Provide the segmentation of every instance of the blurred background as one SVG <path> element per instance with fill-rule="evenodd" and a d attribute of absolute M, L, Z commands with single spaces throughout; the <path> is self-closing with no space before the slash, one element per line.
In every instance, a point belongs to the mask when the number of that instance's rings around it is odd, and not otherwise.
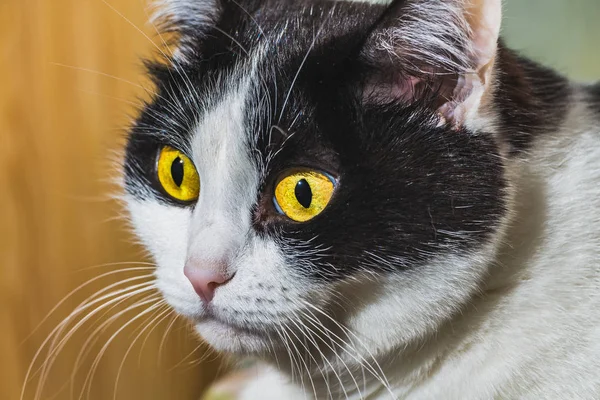
<path fill-rule="evenodd" d="M 152 88 L 142 75 L 140 58 L 153 53 L 161 40 L 148 22 L 147 0 L 0 0 L 0 399 L 19 400 L 27 371 L 39 348 L 49 338 L 31 369 L 22 399 L 67 399 L 71 398 L 108 399 L 196 399 L 220 371 L 222 363 L 199 343 L 183 322 L 178 320 L 162 305 L 148 284 L 152 266 L 129 233 L 120 204 L 110 196 L 117 192 L 118 156 L 124 142 L 124 133 L 140 102 Z M 508 44 L 578 80 L 600 79 L 600 0 L 506 0 L 504 34 Z M 64 325 L 59 324 L 84 301 L 80 314 Z M 53 340 L 52 332 L 58 326 L 60 335 L 70 340 Z M 86 282 L 91 282 L 61 303 L 70 292 Z M 113 284 L 111 291 L 101 291 Z M 43 392 L 37 391 L 43 381 Z"/>

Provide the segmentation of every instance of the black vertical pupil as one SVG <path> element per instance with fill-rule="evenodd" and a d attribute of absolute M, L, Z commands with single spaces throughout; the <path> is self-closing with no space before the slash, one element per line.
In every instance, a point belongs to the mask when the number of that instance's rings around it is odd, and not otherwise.
<path fill-rule="evenodd" d="M 305 179 L 301 179 L 296 185 L 295 190 L 295 195 L 299 203 L 305 208 L 309 208 L 312 201 L 312 191 L 309 184 Z"/>
<path fill-rule="evenodd" d="M 171 166 L 171 172 L 173 180 L 177 186 L 181 186 L 183 182 L 184 178 L 184 164 L 183 160 L 179 157 L 177 157 L 173 162 Z"/>

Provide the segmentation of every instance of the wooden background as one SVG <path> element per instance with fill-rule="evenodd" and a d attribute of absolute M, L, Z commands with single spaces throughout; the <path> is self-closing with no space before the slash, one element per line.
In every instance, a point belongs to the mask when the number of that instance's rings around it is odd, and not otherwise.
<path fill-rule="evenodd" d="M 156 51 L 146 35 L 160 43 L 154 28 L 147 24 L 145 0 L 112 0 L 111 7 L 100 0 L 0 0 L 0 385 L 0 400 L 19 400 L 26 371 L 36 351 L 54 327 L 88 296 L 110 284 L 148 271 L 114 273 L 84 289 L 64 304 L 32 336 L 25 340 L 51 309 L 75 287 L 98 275 L 123 268 L 136 268 L 142 264 L 99 265 L 110 263 L 145 261 L 141 249 L 133 245 L 119 204 L 109 198 L 118 189 L 110 180 L 117 175 L 116 155 L 121 147 L 130 116 L 135 115 L 137 98 L 145 95 L 140 57 Z M 141 349 L 146 330 L 129 354 L 120 374 L 116 397 L 114 386 L 121 363 L 130 344 L 148 321 L 145 315 L 120 334 L 110 346 L 99 364 L 92 383 L 89 399 L 197 399 L 219 364 L 214 362 L 195 363 L 206 351 L 202 348 L 192 351 L 199 343 L 182 323 L 170 328 L 166 344 L 162 342 L 170 317 L 153 331 Z M 90 349 L 89 356 L 75 377 L 73 390 L 68 383 L 82 345 L 98 325 L 133 302 L 127 302 L 82 326 L 64 349 L 48 377 L 42 398 L 66 399 L 79 397 L 92 362 L 112 333 L 145 309 L 141 307 L 116 320 Z M 35 399 L 39 375 L 27 384 L 24 399 Z M 35 367 L 39 368 L 46 356 L 44 352 Z M 158 352 L 161 344 L 164 350 L 160 361 Z"/>
<path fill-rule="evenodd" d="M 34 354 L 53 329 L 82 301 L 107 285 L 148 272 L 116 272 L 83 289 L 64 304 L 34 332 L 47 313 L 74 288 L 100 274 L 125 268 L 144 267 L 142 250 L 135 246 L 123 220 L 119 204 L 108 196 L 117 189 L 109 180 L 116 175 L 115 154 L 119 151 L 130 116 L 135 114 L 137 98 L 145 94 L 139 58 L 153 52 L 153 45 L 145 35 L 160 44 L 153 26 L 147 25 L 146 0 L 112 0 L 109 6 L 102 0 L 0 0 L 0 399 L 19 400 L 25 375 Z M 197 360 L 206 354 L 204 347 L 193 351 L 199 343 L 182 323 L 175 323 L 164 342 L 162 337 L 172 319 L 167 318 L 144 340 L 148 331 L 144 331 L 126 359 L 115 390 L 117 375 L 129 346 L 150 320 L 144 315 L 109 346 L 96 371 L 88 397 L 84 390 L 82 399 L 197 399 L 218 368 L 219 362 L 208 360 L 198 364 Z M 578 78 L 591 79 L 600 76 L 597 42 L 600 37 L 600 3 L 595 0 L 562 1 L 558 0 L 507 1 L 505 33 L 510 43 Z M 88 345 L 89 355 L 74 378 L 73 388 L 69 383 L 77 358 L 86 340 L 101 322 L 134 303 L 120 305 L 83 326 L 64 349 L 48 376 L 42 398 L 64 399 L 79 398 L 93 359 L 117 329 L 143 311 L 143 306 L 122 316 L 92 345 Z M 24 400 L 35 399 L 38 375 L 26 387 Z M 43 353 L 34 370 L 41 366 L 47 354 Z M 131 264 L 101 265 L 120 262 L 135 262 Z"/>

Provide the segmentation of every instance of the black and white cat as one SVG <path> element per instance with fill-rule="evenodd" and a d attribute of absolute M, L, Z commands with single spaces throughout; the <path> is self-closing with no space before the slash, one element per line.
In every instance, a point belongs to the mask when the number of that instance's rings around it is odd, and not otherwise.
<path fill-rule="evenodd" d="M 136 231 L 157 261 L 156 281 L 170 305 L 193 321 L 199 334 L 218 351 L 260 357 L 279 369 L 252 382 L 240 397 L 248 399 L 284 398 L 535 399 L 600 399 L 600 87 L 574 84 L 554 72 L 515 54 L 500 42 L 501 0 L 406 0 L 385 4 L 315 0 L 163 0 L 157 18 L 165 32 L 175 32 L 179 40 L 174 58 L 149 67 L 158 89 L 130 133 L 125 162 L 127 202 Z"/>

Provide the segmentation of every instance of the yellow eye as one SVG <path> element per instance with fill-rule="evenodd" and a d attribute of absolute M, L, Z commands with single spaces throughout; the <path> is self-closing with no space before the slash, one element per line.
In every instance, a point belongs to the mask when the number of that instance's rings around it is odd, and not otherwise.
<path fill-rule="evenodd" d="M 166 192 L 175 199 L 180 201 L 187 202 L 193 201 L 198 198 L 200 187 L 200 179 L 195 167 L 190 159 L 180 151 L 168 146 L 166 146 L 161 149 L 157 164 L 157 172 L 159 181 Z"/>
<path fill-rule="evenodd" d="M 335 187 L 333 178 L 326 174 L 315 171 L 308 170 L 304 171 L 296 171 L 291 174 L 284 177 L 276 184 L 274 202 L 277 210 L 291 219 L 298 222 L 305 222 L 313 218 L 322 212 L 328 204 L 333 194 Z"/>

